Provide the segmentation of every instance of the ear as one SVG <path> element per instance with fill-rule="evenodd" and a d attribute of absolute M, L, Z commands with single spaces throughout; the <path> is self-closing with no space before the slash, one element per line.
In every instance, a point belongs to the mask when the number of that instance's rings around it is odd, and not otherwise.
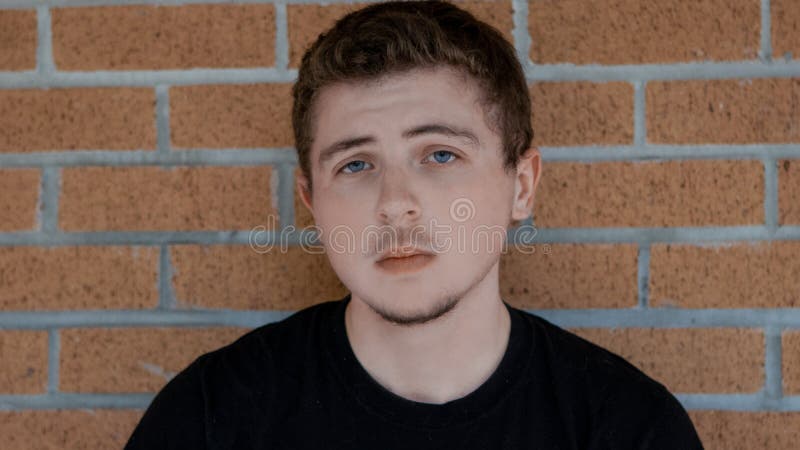
<path fill-rule="evenodd" d="M 512 221 L 521 221 L 531 216 L 533 209 L 535 191 L 541 178 L 542 167 L 541 160 L 541 155 L 537 147 L 531 147 L 521 156 L 517 166 L 515 181 L 515 187 L 514 198 L 512 208 Z"/>
<path fill-rule="evenodd" d="M 302 202 L 309 211 L 313 215 L 311 190 L 309 188 L 309 183 L 307 178 L 303 174 L 301 170 L 296 177 L 296 188 Z"/>

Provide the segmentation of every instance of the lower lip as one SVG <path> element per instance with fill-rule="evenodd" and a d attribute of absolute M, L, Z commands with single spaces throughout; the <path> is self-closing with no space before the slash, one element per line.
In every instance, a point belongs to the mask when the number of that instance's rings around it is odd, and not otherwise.
<path fill-rule="evenodd" d="M 435 255 L 423 254 L 419 254 L 400 258 L 389 258 L 379 261 L 376 263 L 379 268 L 390 273 L 410 273 L 420 270 L 429 264 L 433 259 Z"/>

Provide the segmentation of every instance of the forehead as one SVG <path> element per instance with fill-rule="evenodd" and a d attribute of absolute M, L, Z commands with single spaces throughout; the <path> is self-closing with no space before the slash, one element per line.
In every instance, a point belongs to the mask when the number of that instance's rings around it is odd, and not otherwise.
<path fill-rule="evenodd" d="M 484 121 L 483 111 L 479 103 L 479 92 L 477 83 L 457 70 L 445 67 L 428 69 L 414 69 L 410 71 L 386 76 L 365 82 L 343 82 L 327 86 L 320 91 L 314 106 L 314 139 L 311 154 L 313 160 L 321 148 L 337 140 L 356 134 L 377 134 L 392 138 L 401 138 L 402 131 L 426 122 L 444 122 L 473 130 L 477 135 L 489 132 Z"/>
<path fill-rule="evenodd" d="M 433 104 L 442 103 L 468 105 L 476 101 L 478 92 L 477 85 L 471 78 L 464 75 L 458 70 L 447 67 L 419 68 L 399 73 L 385 75 L 377 79 L 369 80 L 340 82 L 327 86 L 320 91 L 316 103 L 318 116 L 333 119 L 342 115 L 330 110 L 332 105 L 338 111 L 346 110 L 352 112 L 372 112 L 398 105 L 416 103 Z"/>

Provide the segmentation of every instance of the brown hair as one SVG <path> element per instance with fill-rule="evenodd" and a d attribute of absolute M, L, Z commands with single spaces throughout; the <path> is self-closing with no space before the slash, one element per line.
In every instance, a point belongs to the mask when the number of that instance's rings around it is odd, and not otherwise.
<path fill-rule="evenodd" d="M 305 53 L 298 71 L 298 78 L 292 89 L 293 99 L 292 121 L 300 167 L 308 182 L 308 189 L 312 190 L 310 151 L 314 135 L 314 101 L 324 86 L 339 82 L 373 81 L 385 76 L 417 68 L 452 67 L 476 80 L 481 92 L 480 103 L 486 114 L 488 127 L 502 138 L 505 171 L 509 171 L 516 166 L 521 155 L 530 145 L 533 135 L 530 119 L 531 109 L 526 80 L 513 46 L 493 27 L 477 19 L 473 15 L 449 2 L 432 0 L 401 0 L 372 4 L 343 16 L 327 31 L 321 34 Z"/>

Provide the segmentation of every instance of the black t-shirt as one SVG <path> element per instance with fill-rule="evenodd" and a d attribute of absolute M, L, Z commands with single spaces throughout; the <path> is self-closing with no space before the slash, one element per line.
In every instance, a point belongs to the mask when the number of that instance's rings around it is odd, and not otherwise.
<path fill-rule="evenodd" d="M 421 403 L 398 396 L 377 383 L 356 359 L 346 335 L 344 313 L 350 294 L 342 299 L 318 304 L 297 312 L 283 320 L 254 329 L 231 344 L 201 356 L 169 382 L 154 399 L 131 436 L 125 450 L 148 449 L 269 449 L 280 450 L 321 449 L 419 450 L 432 449 L 670 449 L 703 449 L 685 409 L 664 387 L 621 358 L 537 316 L 506 304 L 511 316 L 510 341 L 499 365 L 487 380 L 469 395 L 441 404 Z"/>

